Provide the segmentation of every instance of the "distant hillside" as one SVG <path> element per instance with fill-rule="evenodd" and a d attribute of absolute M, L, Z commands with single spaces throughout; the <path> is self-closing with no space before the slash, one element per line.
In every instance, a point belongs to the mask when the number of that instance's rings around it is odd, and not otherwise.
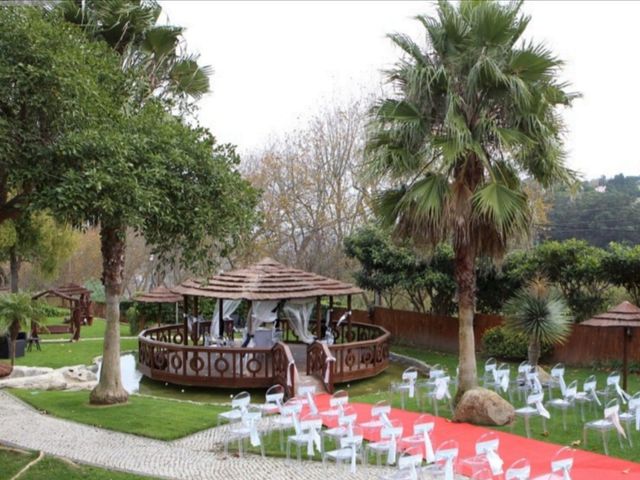
<path fill-rule="evenodd" d="M 621 174 L 609 179 L 603 178 L 584 182 L 581 191 L 572 195 L 566 191 L 556 192 L 551 200 L 552 206 L 548 216 L 549 222 L 542 229 L 542 238 L 560 240 L 571 238 L 583 239 L 596 246 L 604 247 L 613 241 L 634 244 L 640 243 L 640 176 L 625 176 Z"/>

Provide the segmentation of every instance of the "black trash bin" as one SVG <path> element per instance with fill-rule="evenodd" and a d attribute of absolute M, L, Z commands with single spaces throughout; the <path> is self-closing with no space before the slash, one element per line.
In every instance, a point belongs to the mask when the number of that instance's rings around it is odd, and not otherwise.
<path fill-rule="evenodd" d="M 0 358 L 6 359 L 10 358 L 10 338 L 7 334 L 7 336 L 0 337 Z M 16 344 L 16 349 L 15 356 L 16 358 L 24 356 L 25 352 L 26 340 L 26 332 L 20 332 L 17 339 Z"/>

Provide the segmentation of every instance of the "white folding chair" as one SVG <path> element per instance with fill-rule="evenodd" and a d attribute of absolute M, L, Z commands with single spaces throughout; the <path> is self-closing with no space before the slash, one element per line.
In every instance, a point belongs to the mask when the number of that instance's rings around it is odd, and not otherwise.
<path fill-rule="evenodd" d="M 240 421 L 244 412 L 246 412 L 249 406 L 251 399 L 250 393 L 243 391 L 233 397 L 231 404 L 232 409 L 218 414 L 217 423 L 219 427 L 223 421 L 228 423 L 232 423 Z"/>
<path fill-rule="evenodd" d="M 323 465 L 326 467 L 327 460 L 334 460 L 337 464 L 346 463 L 350 464 L 350 473 L 356 473 L 356 467 L 358 459 L 363 463 L 362 451 L 363 437 L 361 427 L 355 426 L 354 427 L 351 435 L 340 438 L 339 443 L 339 448 L 329 451 L 323 453 L 322 457 Z"/>
<path fill-rule="evenodd" d="M 301 453 L 302 447 L 306 447 L 306 451 L 308 458 L 313 458 L 316 449 L 321 453 L 321 444 L 320 431 L 322 427 L 322 418 L 317 414 L 309 413 L 300 419 L 294 416 L 294 423 L 295 433 L 287 437 L 286 456 L 288 462 L 290 460 L 291 448 L 292 445 L 296 446 L 297 460 L 301 462 Z"/>
<path fill-rule="evenodd" d="M 381 427 L 380 432 L 380 440 L 375 442 L 371 442 L 365 445 L 364 456 L 365 465 L 368 461 L 369 456 L 372 452 L 376 458 L 376 463 L 379 467 L 381 464 L 381 457 L 386 454 L 387 456 L 387 464 L 391 465 L 395 464 L 397 459 L 398 443 L 402 436 L 403 432 L 403 425 L 401 421 L 397 419 L 390 420 L 391 425 Z"/>
<path fill-rule="evenodd" d="M 258 407 L 252 406 L 243 412 L 240 421 L 232 424 L 230 426 L 224 441 L 224 453 L 228 456 L 229 444 L 237 441 L 239 457 L 243 455 L 243 442 L 248 439 L 252 447 L 260 447 L 262 457 L 265 457 L 264 446 L 257 425 L 262 415 L 262 411 Z"/>
<path fill-rule="evenodd" d="M 626 437 L 626 434 L 621 425 L 619 414 L 619 398 L 612 398 L 605 406 L 603 418 L 585 423 L 583 430 L 583 441 L 585 448 L 587 444 L 588 431 L 592 430 L 600 433 L 602 438 L 605 455 L 608 455 L 608 435 L 611 430 L 616 430 L 619 442 L 621 448 L 625 448 L 623 446 L 622 437 Z"/>
<path fill-rule="evenodd" d="M 531 438 L 530 418 L 539 416 L 542 420 L 543 431 L 546 431 L 546 419 L 550 418 L 550 414 L 544 407 L 542 403 L 544 396 L 543 390 L 529 394 L 527 398 L 527 406 L 515 410 L 516 416 L 523 417 L 525 424 L 525 431 L 528 438 Z"/>
<path fill-rule="evenodd" d="M 504 461 L 500 458 L 498 451 L 499 447 L 499 438 L 495 432 L 491 431 L 481 435 L 475 445 L 475 456 L 466 458 L 460 461 L 461 464 L 470 468 L 472 474 L 488 469 L 492 475 L 501 475 L 503 472 L 503 465 Z"/>

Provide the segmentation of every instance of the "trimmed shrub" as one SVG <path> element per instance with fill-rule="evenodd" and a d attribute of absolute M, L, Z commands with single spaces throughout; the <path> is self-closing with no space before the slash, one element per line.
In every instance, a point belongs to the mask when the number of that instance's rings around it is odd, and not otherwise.
<path fill-rule="evenodd" d="M 129 331 L 131 336 L 136 336 L 140 331 L 140 323 L 139 325 L 140 316 L 138 311 L 135 305 L 131 305 L 126 311 L 126 316 L 128 321 L 129 327 Z"/>
<path fill-rule="evenodd" d="M 528 338 L 524 335 L 511 332 L 503 326 L 498 326 L 486 330 L 482 338 L 483 350 L 485 355 L 502 359 L 520 361 L 527 360 L 528 356 L 528 346 L 529 342 Z M 543 345 L 541 355 L 542 357 L 552 352 L 553 347 L 549 345 Z"/>

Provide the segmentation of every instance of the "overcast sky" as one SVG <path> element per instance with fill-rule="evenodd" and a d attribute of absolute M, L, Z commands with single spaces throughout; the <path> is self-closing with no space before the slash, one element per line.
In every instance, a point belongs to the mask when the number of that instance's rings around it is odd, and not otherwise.
<path fill-rule="evenodd" d="M 269 139 L 297 127 L 323 103 L 362 95 L 376 90 L 382 82 L 382 70 L 392 64 L 400 54 L 385 36 L 389 32 L 404 32 L 421 41 L 424 32 L 412 16 L 435 11 L 432 3 L 423 1 L 316 1 L 232 1 L 161 1 L 171 23 L 185 27 L 189 50 L 201 54 L 201 63 L 213 67 L 212 92 L 201 101 L 200 122 L 212 130 L 220 141 L 237 144 L 242 152 L 249 152 L 266 143 Z M 636 146 L 640 131 L 640 94 L 640 69 L 637 50 L 640 2 L 584 1 L 527 1 L 523 9 L 533 17 L 526 37 L 544 41 L 566 64 L 561 77 L 584 95 L 571 110 L 564 113 L 569 132 L 566 141 L 570 166 L 589 178 L 620 173 L 640 175 L 640 155 Z"/>

